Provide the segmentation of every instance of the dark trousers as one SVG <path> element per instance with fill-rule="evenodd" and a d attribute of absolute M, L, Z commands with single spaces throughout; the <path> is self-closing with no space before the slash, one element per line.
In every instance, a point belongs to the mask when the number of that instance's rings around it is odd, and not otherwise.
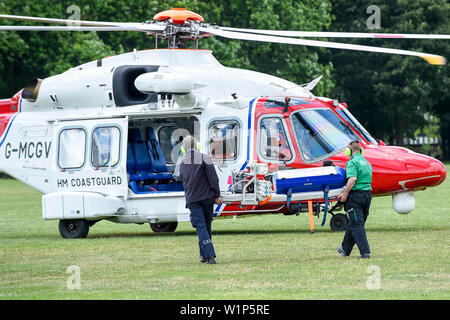
<path fill-rule="evenodd" d="M 349 220 L 349 224 L 346 231 L 342 244 L 342 248 L 347 255 L 349 256 L 355 244 L 358 246 L 361 256 L 363 254 L 370 253 L 370 249 L 365 230 L 365 225 L 369 212 L 372 196 L 370 191 L 364 191 L 356 190 L 349 193 L 346 204 L 346 209 Z"/>
<path fill-rule="evenodd" d="M 211 226 L 213 217 L 214 202 L 211 198 L 206 200 L 200 201 L 188 204 L 187 207 L 191 210 L 190 219 L 192 226 L 196 229 L 199 241 L 198 244 L 199 244 L 200 256 L 201 256 L 207 259 L 211 257 L 216 257 L 215 251 L 212 242 Z"/>

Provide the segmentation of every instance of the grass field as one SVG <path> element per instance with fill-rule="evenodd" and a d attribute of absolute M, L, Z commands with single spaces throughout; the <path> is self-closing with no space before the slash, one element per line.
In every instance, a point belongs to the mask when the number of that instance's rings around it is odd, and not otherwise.
<path fill-rule="evenodd" d="M 315 218 L 316 234 L 309 234 L 307 213 L 299 216 L 268 215 L 232 220 L 215 220 L 213 224 L 213 238 L 217 254 L 218 265 L 199 264 L 196 233 L 189 223 L 181 223 L 174 234 L 156 234 L 151 232 L 149 225 L 125 225 L 103 221 L 92 227 L 87 240 L 63 240 L 58 233 L 58 221 L 43 221 L 41 215 L 41 194 L 14 180 L 0 180 L 0 299 L 450 299 L 450 260 L 449 256 L 450 234 L 450 177 L 440 186 L 416 193 L 416 209 L 408 215 L 399 215 L 393 210 L 390 197 L 374 198 L 371 212 L 366 226 L 372 253 L 372 259 L 359 260 L 356 246 L 351 257 L 341 258 L 335 250 L 343 238 L 343 233 L 333 233 L 328 226 L 320 227 L 321 220 Z M 72 290 L 67 288 L 67 282 L 72 273 L 67 272 L 69 266 L 77 266 L 80 271 L 80 288 Z"/>

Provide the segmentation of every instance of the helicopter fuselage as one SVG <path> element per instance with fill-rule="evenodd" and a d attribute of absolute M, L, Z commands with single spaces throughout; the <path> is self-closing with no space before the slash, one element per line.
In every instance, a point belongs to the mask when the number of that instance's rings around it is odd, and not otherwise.
<path fill-rule="evenodd" d="M 95 220 L 108 219 L 115 222 L 134 223 L 158 223 L 188 221 L 189 213 L 185 207 L 183 187 L 171 177 L 177 161 L 182 137 L 190 133 L 200 141 L 201 151 L 212 156 L 223 192 L 230 191 L 230 175 L 253 162 L 267 163 L 279 170 L 321 167 L 326 159 L 343 168 L 348 160 L 343 151 L 348 142 L 355 139 L 361 141 L 366 159 L 373 165 L 373 195 L 391 195 L 405 201 L 403 195 L 441 184 L 446 178 L 446 167 L 437 160 L 400 147 L 388 146 L 372 138 L 350 113 L 346 105 L 326 98 L 316 97 L 303 87 L 276 77 L 257 72 L 224 67 L 206 50 L 159 49 L 132 52 L 87 63 L 43 80 L 34 81 L 11 99 L 0 101 L 0 170 L 43 193 L 43 215 L 45 219 L 82 219 Z M 262 213 L 290 213 L 285 198 L 275 197 L 263 204 L 248 206 L 232 202 L 216 207 L 216 216 Z M 334 200 L 339 190 L 330 195 Z M 323 202 L 322 195 L 316 199 Z"/>

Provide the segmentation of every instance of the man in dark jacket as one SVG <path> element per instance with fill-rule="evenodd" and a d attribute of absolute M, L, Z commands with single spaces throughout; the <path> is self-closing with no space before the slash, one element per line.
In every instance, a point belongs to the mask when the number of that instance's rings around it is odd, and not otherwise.
<path fill-rule="evenodd" d="M 197 143 L 193 137 L 189 136 L 184 138 L 183 143 L 183 147 L 185 154 L 180 164 L 180 177 L 183 183 L 186 199 L 186 207 L 191 210 L 190 218 L 192 226 L 196 229 L 199 240 L 200 260 L 203 263 L 212 264 L 216 263 L 215 259 L 216 255 L 212 241 L 211 227 L 213 215 L 214 204 L 221 204 L 219 184 L 219 180 L 213 164 L 210 157 L 195 150 Z"/>

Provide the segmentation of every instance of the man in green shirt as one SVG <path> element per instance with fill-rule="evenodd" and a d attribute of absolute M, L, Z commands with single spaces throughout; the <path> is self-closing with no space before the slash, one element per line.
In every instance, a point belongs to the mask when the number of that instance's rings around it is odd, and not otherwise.
<path fill-rule="evenodd" d="M 348 179 L 345 189 L 337 198 L 342 202 L 346 202 L 346 209 L 349 220 L 349 222 L 342 244 L 337 250 L 343 256 L 349 256 L 355 244 L 359 247 L 361 258 L 370 258 L 370 249 L 365 230 L 365 224 L 368 215 L 372 197 L 371 195 L 372 171 L 372 166 L 362 155 L 362 149 L 358 141 L 350 141 L 346 154 L 351 157 L 346 166 L 346 176 Z"/>

